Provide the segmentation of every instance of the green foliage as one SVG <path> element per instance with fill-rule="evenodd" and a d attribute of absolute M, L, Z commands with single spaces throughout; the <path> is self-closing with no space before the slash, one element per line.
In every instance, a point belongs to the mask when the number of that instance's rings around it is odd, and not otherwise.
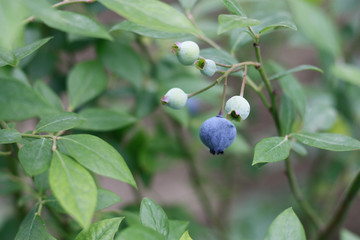
<path fill-rule="evenodd" d="M 148 198 L 144 198 L 141 203 L 140 210 L 140 218 L 143 225 L 147 227 L 151 228 L 163 235 L 166 239 L 169 233 L 169 222 L 167 216 L 162 208 L 158 205 L 152 200 Z"/>
<path fill-rule="evenodd" d="M 0 144 L 5 144 L 19 142 L 17 141 L 21 140 L 21 135 L 17 130 L 13 129 L 1 129 L 0 132 Z"/>
<path fill-rule="evenodd" d="M 120 224 L 124 218 L 123 217 L 119 217 L 117 218 L 107 219 L 93 223 L 89 228 L 88 230 L 84 230 L 77 235 L 75 239 L 76 240 L 98 239 L 106 240 L 110 240 L 114 239 L 114 236 L 117 231 Z"/>
<path fill-rule="evenodd" d="M 34 131 L 34 133 L 43 132 L 55 132 L 70 129 L 82 124 L 86 120 L 82 118 L 77 114 L 68 112 L 61 112 L 63 113 L 54 114 L 42 117 L 40 121 L 36 127 Z"/>
<path fill-rule="evenodd" d="M 263 163 L 273 162 L 280 161 L 285 159 L 289 156 L 290 150 L 290 145 L 289 141 L 287 137 L 283 138 L 284 137 L 272 137 L 270 138 L 266 138 L 262 140 L 258 143 L 256 144 L 254 152 L 254 157 L 252 165 Z"/>

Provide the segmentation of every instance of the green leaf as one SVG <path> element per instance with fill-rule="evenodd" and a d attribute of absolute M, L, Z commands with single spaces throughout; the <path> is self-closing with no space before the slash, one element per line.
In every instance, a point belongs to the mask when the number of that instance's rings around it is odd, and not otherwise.
<path fill-rule="evenodd" d="M 187 33 L 198 35 L 200 33 L 191 22 L 180 12 L 167 4 L 157 0 L 134 0 L 130 1 L 126 0 L 100 0 L 99 2 L 106 6 L 108 8 L 131 21 L 137 24 L 156 30 L 168 32 Z"/>
<path fill-rule="evenodd" d="M 288 239 L 295 240 L 306 240 L 305 232 L 303 227 L 300 221 L 292 209 L 293 208 L 288 208 L 279 215 L 276 218 L 272 223 L 267 231 L 266 235 L 264 239 L 265 240 L 290 240 Z"/>
<path fill-rule="evenodd" d="M 79 112 L 80 116 L 87 120 L 85 122 L 76 128 L 83 129 L 95 131 L 109 131 L 125 127 L 132 124 L 136 122 L 136 118 L 132 116 L 125 112 L 119 112 L 111 110 L 98 108 L 89 108 Z"/>
<path fill-rule="evenodd" d="M 63 108 L 61 100 L 59 98 L 49 86 L 42 81 L 40 80 L 39 80 L 35 82 L 34 87 L 35 92 L 36 92 L 46 100 L 49 104 L 55 108 L 60 111 L 63 111 Z"/>
<path fill-rule="evenodd" d="M 14 53 L 11 51 L 7 51 L 1 48 L 0 49 L 0 67 L 7 65 L 9 65 L 15 67 L 17 64 L 17 60 Z"/>
<path fill-rule="evenodd" d="M 49 105 L 40 97 L 34 92 L 32 88 L 21 82 L 15 79 L 8 79 L 0 78 L 0 116 L 0 120 L 14 120 L 18 121 L 41 115 L 42 114 L 53 112 L 53 108 Z"/>
<path fill-rule="evenodd" d="M 201 49 L 200 51 L 200 55 L 205 58 L 211 59 L 219 63 L 226 64 L 234 64 L 238 62 L 236 59 L 227 52 L 225 51 L 213 48 L 208 48 L 204 49 Z"/>
<path fill-rule="evenodd" d="M 258 25 L 258 24 L 262 23 L 258 20 L 249 18 L 242 16 L 232 15 L 220 14 L 218 17 L 218 23 L 219 21 L 218 30 L 217 34 L 221 34 L 227 31 L 231 30 L 235 28 L 241 28 Z"/>
<path fill-rule="evenodd" d="M 115 240 L 146 240 L 163 240 L 167 239 L 164 236 L 150 228 L 143 226 L 139 225 L 135 225 L 127 228 L 119 232 L 116 237 Z"/>
<path fill-rule="evenodd" d="M 168 240 L 179 240 L 186 230 L 189 224 L 189 222 L 185 221 L 173 220 L 169 220 L 169 233 L 167 239 Z"/>
<path fill-rule="evenodd" d="M 182 7 L 186 10 L 191 10 L 197 1 L 198 0 L 179 0 L 180 3 Z"/>
<path fill-rule="evenodd" d="M 27 173 L 31 176 L 37 175 L 47 170 L 50 166 L 51 161 L 52 157 L 52 141 L 48 139 L 43 138 L 27 143 L 21 148 L 19 152 L 19 159 L 22 166 Z"/>
<path fill-rule="evenodd" d="M 168 218 L 166 214 L 162 208 L 156 203 L 152 200 L 148 198 L 144 198 L 141 203 L 140 210 L 140 218 L 143 225 L 147 227 L 151 228 L 160 233 L 166 237 L 168 236 L 169 232 L 169 223 Z"/>
<path fill-rule="evenodd" d="M 49 181 L 51 189 L 56 198 L 64 210 L 71 216 L 84 228 L 86 228 L 90 225 L 93 214 L 95 210 L 97 197 L 97 189 L 94 181 L 89 172 L 84 169 L 84 168 L 69 157 L 56 151 L 53 156 L 49 174 Z"/>
<path fill-rule="evenodd" d="M 246 16 L 246 13 L 245 15 L 244 11 L 239 3 L 239 1 L 235 0 L 223 0 L 223 3 L 228 10 L 233 14 L 241 16 Z"/>
<path fill-rule="evenodd" d="M 295 67 L 276 74 L 270 77 L 269 78 L 270 82 L 272 80 L 279 79 L 287 75 L 297 72 L 305 70 L 310 70 L 317 71 L 321 73 L 323 73 L 323 70 L 315 66 L 309 65 L 302 65 Z"/>
<path fill-rule="evenodd" d="M 13 143 L 17 142 L 21 140 L 21 135 L 17 130 L 13 129 L 1 129 L 0 132 L 0 144 L 6 144 Z"/>
<path fill-rule="evenodd" d="M 105 72 L 101 65 L 99 61 L 88 61 L 79 63 L 73 68 L 68 76 L 67 81 L 67 87 L 69 92 L 70 104 L 70 108 L 74 109 L 79 106 L 87 102 L 97 96 L 106 88 L 107 82 L 107 77 Z"/>
<path fill-rule="evenodd" d="M 107 219 L 96 222 L 92 224 L 91 225 L 88 230 L 84 230 L 77 235 L 75 239 L 76 240 L 88 240 L 92 239 L 105 240 L 113 240 L 115 234 L 118 230 L 120 224 L 124 218 L 122 217 L 117 217 L 115 218 Z"/>
<path fill-rule="evenodd" d="M 39 207 L 38 205 L 30 211 L 22 222 L 17 233 L 15 237 L 15 240 L 23 240 L 46 239 L 47 235 L 49 235 L 46 231 L 46 229 L 43 221 L 39 214 L 37 212 Z"/>
<path fill-rule="evenodd" d="M 295 119 L 296 113 L 295 107 L 294 106 L 290 98 L 285 94 L 282 97 L 280 107 L 280 115 L 281 135 L 283 135 L 283 136 L 291 132 L 293 123 Z"/>
<path fill-rule="evenodd" d="M 300 84 L 296 78 L 291 75 L 285 75 L 287 76 L 283 76 L 280 80 L 280 84 L 283 91 L 292 101 L 295 107 L 302 117 L 304 116 L 307 102 L 305 92 Z M 271 66 L 275 71 L 276 72 L 283 72 L 285 68 L 273 62 L 272 61 Z"/>
<path fill-rule="evenodd" d="M 36 127 L 35 132 L 34 130 L 35 133 L 40 132 L 55 132 L 70 129 L 80 125 L 86 120 L 82 118 L 82 117 L 75 113 L 69 112 L 61 112 L 61 113 L 44 116 L 40 121 Z"/>
<path fill-rule="evenodd" d="M 133 50 L 131 46 L 125 44 L 119 43 L 114 43 L 104 42 L 99 45 L 97 49 L 98 54 L 101 61 L 109 70 L 118 76 L 123 78 L 129 82 L 138 89 L 140 89 L 142 85 L 144 76 L 143 63 L 142 65 L 141 59 L 137 52 Z"/>
<path fill-rule="evenodd" d="M 292 0 L 288 0 L 289 5 L 292 11 L 298 25 L 301 30 L 316 46 L 318 48 L 331 54 L 335 57 L 341 55 L 341 49 L 340 38 L 332 19 L 324 13 L 324 11 L 317 6 L 305 1 Z"/>
<path fill-rule="evenodd" d="M 301 156 L 305 156 L 307 155 L 307 151 L 305 147 L 303 145 L 296 141 L 292 141 L 290 142 L 291 148 L 291 149 Z"/>
<path fill-rule="evenodd" d="M 274 31 L 277 30 L 286 29 L 297 30 L 297 28 L 293 22 L 291 21 L 291 17 L 289 13 L 285 12 L 279 12 L 277 13 L 272 15 L 261 20 L 261 24 L 257 25 L 258 26 L 253 27 L 253 31 L 257 34 L 261 34 Z"/>
<path fill-rule="evenodd" d="M 28 1 L 24 0 L 23 2 L 34 16 L 42 21 L 50 27 L 63 31 L 89 37 L 102 38 L 111 40 L 112 38 L 104 27 L 94 20 L 84 15 L 72 12 L 56 10 L 57 9 L 52 8 L 50 4 L 43 0 L 38 0 Z"/>
<path fill-rule="evenodd" d="M 49 171 L 46 171 L 40 174 L 35 176 L 34 178 L 34 182 L 36 189 L 40 195 L 41 194 L 44 193 L 48 188 L 49 190 L 49 182 L 48 177 Z"/>
<path fill-rule="evenodd" d="M 106 189 L 100 188 L 98 188 L 98 192 L 97 203 L 95 211 L 101 210 L 111 206 L 118 203 L 119 202 L 123 201 L 122 200 L 118 195 Z"/>
<path fill-rule="evenodd" d="M 45 38 L 34 42 L 30 44 L 24 46 L 15 50 L 14 53 L 14 57 L 15 57 L 17 62 L 22 59 L 28 56 L 37 50 L 45 44 L 50 40 L 53 38 L 51 37 L 47 38 Z M 0 67 L 1 67 L 10 63 L 4 61 L 3 60 L 2 62 L 0 58 Z M 15 65 L 13 64 L 9 64 L 13 66 Z M 17 64 L 18 63 L 14 64 L 17 65 Z"/>
<path fill-rule="evenodd" d="M 187 231 L 181 236 L 180 240 L 192 240 L 192 238 L 190 236 L 188 231 Z"/>
<path fill-rule="evenodd" d="M 341 229 L 340 236 L 340 240 L 360 240 L 360 237 L 349 231 L 345 229 L 343 229 L 342 231 Z"/>
<path fill-rule="evenodd" d="M 124 31 L 128 31 L 144 36 L 152 38 L 166 39 L 175 38 L 182 38 L 190 36 L 190 34 L 186 33 L 179 33 L 156 30 L 125 20 L 113 26 L 110 30 L 110 32 L 122 30 Z"/>
<path fill-rule="evenodd" d="M 354 85 L 360 86 L 360 72 L 359 67 L 355 66 L 356 65 L 347 64 L 341 63 L 343 64 L 338 64 L 334 65 L 331 69 L 331 73 L 337 78 Z"/>
<path fill-rule="evenodd" d="M 295 133 L 291 135 L 295 138 L 295 139 L 304 144 L 310 146 L 331 151 L 345 151 L 360 150 L 360 141 L 348 136 L 338 134 L 326 133 Z"/>
<path fill-rule="evenodd" d="M 121 155 L 110 145 L 101 139 L 95 136 L 84 134 L 79 134 L 75 135 L 70 135 L 63 137 L 61 137 L 58 141 L 64 144 L 65 147 L 69 154 L 81 164 L 92 171 L 98 174 L 109 177 L 128 183 L 133 186 L 136 187 L 135 181 L 130 171 Z"/>
<path fill-rule="evenodd" d="M 272 137 L 270 138 L 266 138 L 257 143 L 255 147 L 254 153 L 254 157 L 252 165 L 254 165 L 260 163 L 264 163 L 280 161 L 285 159 L 289 156 L 290 152 L 290 144 L 287 138 L 288 137 Z"/>

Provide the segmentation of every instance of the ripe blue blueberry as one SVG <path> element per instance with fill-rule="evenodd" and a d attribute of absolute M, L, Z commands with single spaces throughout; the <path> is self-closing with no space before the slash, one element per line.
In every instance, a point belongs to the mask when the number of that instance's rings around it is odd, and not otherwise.
<path fill-rule="evenodd" d="M 233 123 L 230 121 L 224 118 L 219 114 L 218 116 L 210 118 L 205 121 L 200 128 L 200 132 L 199 133 L 201 141 L 210 149 L 210 153 L 215 154 L 223 154 L 225 149 L 231 145 L 235 139 L 237 131 Z"/>
<path fill-rule="evenodd" d="M 171 88 L 161 99 L 161 101 L 163 105 L 166 105 L 174 109 L 180 109 L 184 107 L 186 105 L 188 97 L 187 95 L 182 89 L 178 88 Z"/>
<path fill-rule="evenodd" d="M 192 65 L 199 57 L 200 50 L 198 46 L 195 42 L 191 41 L 186 41 L 182 42 L 177 42 L 173 45 L 172 50 L 174 54 L 176 54 L 177 57 L 180 63 L 182 63 L 184 65 Z"/>
<path fill-rule="evenodd" d="M 200 69 L 200 71 L 203 75 L 211 77 L 212 76 L 216 73 L 217 70 L 216 63 L 212 60 L 211 59 L 199 58 L 199 60 L 198 60 L 194 63 L 196 68 Z"/>
<path fill-rule="evenodd" d="M 248 116 L 250 112 L 250 106 L 247 100 L 241 96 L 233 96 L 227 101 L 225 107 L 226 116 L 229 120 L 230 119 L 240 122 L 241 120 L 245 120 Z"/>

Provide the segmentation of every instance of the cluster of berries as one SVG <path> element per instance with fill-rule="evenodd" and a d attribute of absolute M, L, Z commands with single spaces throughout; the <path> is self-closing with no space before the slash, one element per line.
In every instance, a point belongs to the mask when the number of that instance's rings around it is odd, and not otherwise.
<path fill-rule="evenodd" d="M 223 154 L 225 149 L 231 145 L 235 139 L 237 133 L 234 124 L 227 119 L 238 121 L 245 120 L 248 116 L 250 112 L 250 106 L 247 100 L 241 96 L 233 96 L 225 103 L 225 112 L 228 119 L 224 118 L 221 113 L 217 116 L 207 119 L 202 125 L 199 133 L 201 141 L 210 149 L 210 153 L 215 154 Z M 187 66 L 194 65 L 203 75 L 211 77 L 217 72 L 217 64 L 213 60 L 200 57 L 200 50 L 197 44 L 191 41 L 186 41 L 181 43 L 177 42 L 173 45 L 172 50 L 177 57 L 180 63 Z M 171 88 L 161 99 L 162 104 L 166 105 L 174 109 L 181 109 L 186 105 L 189 95 L 179 88 Z"/>

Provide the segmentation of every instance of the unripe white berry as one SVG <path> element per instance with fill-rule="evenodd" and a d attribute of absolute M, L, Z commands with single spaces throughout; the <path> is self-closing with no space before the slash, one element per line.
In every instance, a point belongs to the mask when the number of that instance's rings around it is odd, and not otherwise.
<path fill-rule="evenodd" d="M 226 114 L 227 118 L 238 121 L 245 120 L 248 116 L 250 112 L 250 106 L 247 100 L 241 96 L 233 96 L 226 102 L 225 109 Z"/>
<path fill-rule="evenodd" d="M 179 109 L 183 108 L 186 104 L 188 98 L 187 94 L 181 89 L 179 88 L 173 88 L 169 90 L 161 99 L 162 104 L 166 105 L 174 109 Z"/>
<path fill-rule="evenodd" d="M 180 63 L 182 63 L 184 65 L 192 65 L 199 57 L 200 51 L 199 47 L 195 42 L 191 41 L 185 41 L 183 42 L 177 42 L 174 44 L 172 49 L 173 53 L 175 53 Z"/>

